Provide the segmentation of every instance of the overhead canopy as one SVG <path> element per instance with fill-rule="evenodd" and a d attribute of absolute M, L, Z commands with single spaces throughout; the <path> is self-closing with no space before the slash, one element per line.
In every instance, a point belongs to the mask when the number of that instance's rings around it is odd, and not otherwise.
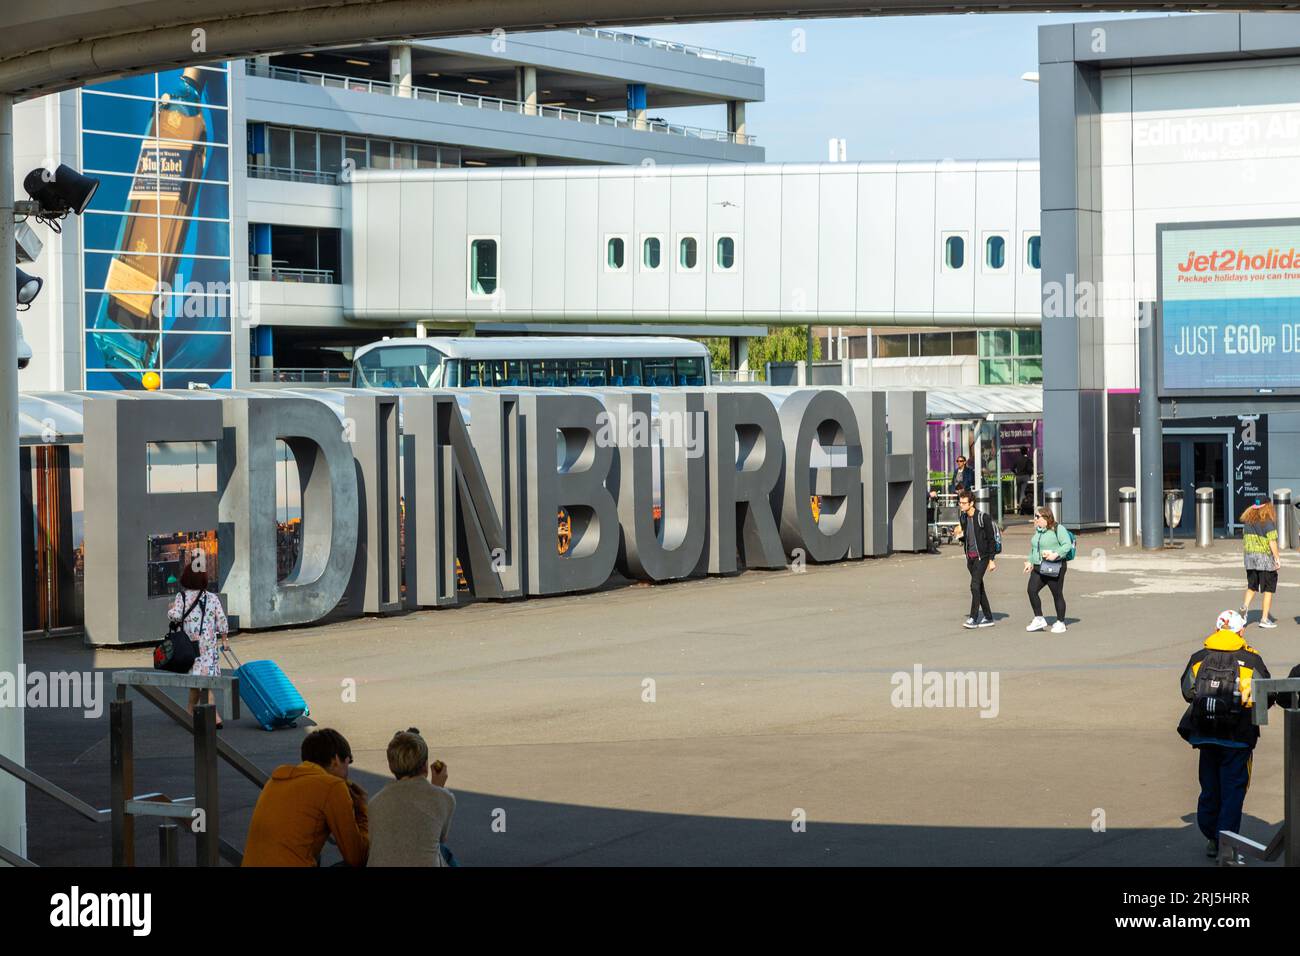
<path fill-rule="evenodd" d="M 818 0 L 810 5 L 779 0 L 571 0 L 469 0 L 448 3 L 431 0 L 60 0 L 52 3 L 33 0 L 8 0 L 0 5 L 0 91 L 29 97 L 130 73 L 274 52 L 333 46 L 354 42 L 443 37 L 486 32 L 678 22 L 940 13 L 1065 11 L 1212 10 L 1222 6 L 1217 0 L 1019 0 Z M 1294 8 L 1290 0 L 1237 0 L 1233 8 L 1265 10 Z"/>
<path fill-rule="evenodd" d="M 1041 420 L 1043 412 L 1042 386 L 989 386 L 927 388 L 927 418 L 931 420 L 966 420 L 989 419 L 1007 421 Z"/>

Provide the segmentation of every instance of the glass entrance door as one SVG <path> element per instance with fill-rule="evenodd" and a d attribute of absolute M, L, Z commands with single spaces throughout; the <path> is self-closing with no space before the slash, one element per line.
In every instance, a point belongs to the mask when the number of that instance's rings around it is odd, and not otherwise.
<path fill-rule="evenodd" d="M 1195 489 L 1203 487 L 1214 489 L 1214 521 L 1216 534 L 1226 533 L 1228 511 L 1226 497 L 1230 490 L 1226 481 L 1227 469 L 1227 437 L 1223 435 L 1165 434 L 1163 444 L 1163 473 L 1165 490 L 1181 490 L 1183 494 L 1183 514 L 1179 526 L 1173 531 L 1176 536 L 1185 537 L 1195 535 Z"/>

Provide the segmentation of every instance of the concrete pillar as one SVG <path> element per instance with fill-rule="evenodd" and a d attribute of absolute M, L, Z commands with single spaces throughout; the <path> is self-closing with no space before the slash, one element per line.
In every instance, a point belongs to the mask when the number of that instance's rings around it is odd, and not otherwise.
<path fill-rule="evenodd" d="M 8 672 L 17 682 L 23 661 L 22 608 L 20 533 L 21 496 L 19 486 L 17 331 L 14 214 L 14 173 L 13 96 L 0 93 L 0 672 Z M 25 785 L 8 775 L 0 773 L 0 844 L 26 856 Z M 19 764 L 25 764 L 25 729 L 23 708 L 6 708 L 0 720 L 0 753 Z"/>
<path fill-rule="evenodd" d="M 635 129 L 647 129 L 646 117 L 647 105 L 646 85 L 630 83 L 627 87 L 627 115 Z"/>
<path fill-rule="evenodd" d="M 728 125 L 728 130 L 734 134 L 735 141 L 739 144 L 746 142 L 746 121 L 745 117 L 746 103 L 742 101 L 728 101 L 727 105 Z"/>
<path fill-rule="evenodd" d="M 532 66 L 521 66 L 516 68 L 517 99 L 523 104 L 523 111 L 525 115 L 537 115 L 537 81 L 536 68 Z"/>
<path fill-rule="evenodd" d="M 411 53 L 412 49 L 410 44 L 401 43 L 389 45 L 390 79 L 398 96 L 409 97 L 413 96 Z"/>
<path fill-rule="evenodd" d="M 525 167 L 536 167 L 538 164 L 536 155 L 521 155 L 519 158 L 519 165 Z"/>
<path fill-rule="evenodd" d="M 273 326 L 258 326 L 253 331 L 254 340 L 256 351 L 258 368 L 267 370 L 274 369 L 274 345 Z"/>
<path fill-rule="evenodd" d="M 748 349 L 748 338 L 733 336 L 730 340 L 730 364 L 732 369 L 737 372 L 737 380 L 743 381 L 748 379 L 749 364 Z"/>
<path fill-rule="evenodd" d="M 271 224 L 254 224 L 254 247 L 255 259 L 254 266 L 263 281 L 270 281 L 273 265 L 271 239 Z"/>
<path fill-rule="evenodd" d="M 1100 525 L 1106 520 L 1107 444 L 1106 428 L 1105 325 L 1099 294 L 1084 298 L 1078 290 L 1097 289 L 1102 273 L 1101 83 L 1099 66 L 1090 63 L 1040 62 L 1038 91 L 1041 168 L 1040 187 L 1042 253 L 1041 288 L 1065 290 L 1060 299 L 1064 314 L 1045 315 L 1042 325 L 1045 474 L 1065 491 L 1065 522 L 1071 529 Z M 1058 42 L 1073 50 L 1072 26 L 1045 26 L 1040 36 L 1040 58 Z"/>
<path fill-rule="evenodd" d="M 261 55 L 253 57 L 254 69 L 255 75 L 264 76 L 268 75 L 271 67 L 270 59 L 270 55 Z"/>

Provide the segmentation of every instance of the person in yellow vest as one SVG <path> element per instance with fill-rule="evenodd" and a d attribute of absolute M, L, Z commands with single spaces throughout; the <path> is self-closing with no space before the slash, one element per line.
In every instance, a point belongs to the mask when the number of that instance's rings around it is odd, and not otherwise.
<path fill-rule="evenodd" d="M 1199 778 L 1201 789 L 1197 811 L 1197 825 L 1207 840 L 1206 856 L 1219 856 L 1219 834 L 1224 831 L 1240 832 L 1244 801 L 1249 785 L 1253 753 L 1260 731 L 1253 719 L 1253 708 L 1258 705 L 1252 689 L 1254 679 L 1271 677 L 1261 655 L 1244 641 L 1245 618 L 1237 611 L 1225 610 L 1217 618 L 1215 632 L 1205 639 L 1203 647 L 1192 654 L 1181 677 L 1182 695 L 1189 705 L 1178 726 L 1178 732 L 1199 754 Z M 1232 862 L 1243 862 L 1238 853 Z M 1265 706 L 1275 703 L 1271 695 Z"/>

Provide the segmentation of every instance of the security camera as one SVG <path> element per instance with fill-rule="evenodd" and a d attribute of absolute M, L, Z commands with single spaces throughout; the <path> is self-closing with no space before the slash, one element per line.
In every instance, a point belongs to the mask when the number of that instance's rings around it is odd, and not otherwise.
<path fill-rule="evenodd" d="M 21 324 L 18 322 L 17 331 L 18 338 L 17 343 L 17 366 L 19 370 L 25 369 L 29 364 L 33 354 L 31 348 L 26 342 L 23 336 Z"/>

